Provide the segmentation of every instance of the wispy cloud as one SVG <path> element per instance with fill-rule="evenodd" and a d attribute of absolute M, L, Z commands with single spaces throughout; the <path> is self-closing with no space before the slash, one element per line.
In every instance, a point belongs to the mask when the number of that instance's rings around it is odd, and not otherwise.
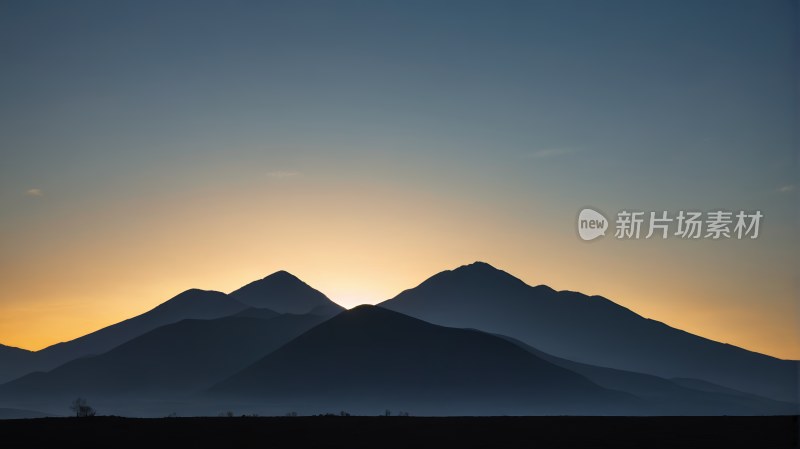
<path fill-rule="evenodd" d="M 574 152 L 574 150 L 570 148 L 550 148 L 531 153 L 529 155 L 530 157 L 537 158 L 542 158 L 553 157 L 562 155 Z"/>
<path fill-rule="evenodd" d="M 787 185 L 789 186 L 785 186 L 779 189 L 778 190 L 779 193 L 787 193 L 793 191 L 794 187 L 794 185 Z"/>
<path fill-rule="evenodd" d="M 294 176 L 298 174 L 297 172 L 285 172 L 277 171 L 275 172 L 271 172 L 267 174 L 269 176 L 281 178 Z"/>
<path fill-rule="evenodd" d="M 33 189 L 26 191 L 27 196 L 28 195 L 37 196 L 41 196 L 43 195 L 40 189 Z"/>

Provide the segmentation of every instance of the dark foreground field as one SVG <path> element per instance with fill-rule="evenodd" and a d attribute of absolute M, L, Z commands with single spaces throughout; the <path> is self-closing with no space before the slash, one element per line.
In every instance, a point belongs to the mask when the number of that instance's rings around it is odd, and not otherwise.
<path fill-rule="evenodd" d="M 174 418 L 148 419 L 102 417 L 80 419 L 74 418 L 49 418 L 0 421 L 0 444 L 3 448 L 80 446 L 85 447 L 309 447 L 349 448 L 358 447 L 443 447 L 618 448 L 797 448 L 798 434 L 798 417 L 774 417 L 464 417 L 442 418 L 400 417 L 293 417 Z"/>

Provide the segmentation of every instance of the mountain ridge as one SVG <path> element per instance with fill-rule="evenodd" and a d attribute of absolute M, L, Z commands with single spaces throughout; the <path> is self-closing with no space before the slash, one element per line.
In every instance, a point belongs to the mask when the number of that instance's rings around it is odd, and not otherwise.
<path fill-rule="evenodd" d="M 239 371 L 309 329 L 326 320 L 324 316 L 283 314 L 268 319 L 231 316 L 208 320 L 187 319 L 159 327 L 118 346 L 101 355 L 79 358 L 66 363 L 48 372 L 34 372 L 0 386 L 0 402 L 14 406 L 40 406 L 46 404 L 51 407 L 79 396 L 108 404 L 117 400 L 144 399 L 161 401 L 174 399 L 212 385 Z"/>
<path fill-rule="evenodd" d="M 589 296 L 569 291 L 556 291 L 546 286 L 529 286 L 519 279 L 486 263 L 479 262 L 435 274 L 414 288 L 409 289 L 377 305 L 433 323 L 450 327 L 479 329 L 486 332 L 508 335 L 549 354 L 582 363 L 655 375 L 663 378 L 684 377 L 703 379 L 716 384 L 783 401 L 796 402 L 798 395 L 796 362 L 783 360 L 701 337 L 642 316 L 601 296 Z"/>
<path fill-rule="evenodd" d="M 777 401 L 751 394 L 740 392 L 703 381 L 694 379 L 667 379 L 647 374 L 583 364 L 550 355 L 513 338 L 498 334 L 490 334 L 510 342 L 539 357 L 564 368 L 582 375 L 600 386 L 614 390 L 624 391 L 653 402 L 655 414 L 662 415 L 794 415 L 800 411 L 800 404 Z M 704 387 L 698 388 L 697 383 L 705 383 Z"/>
<path fill-rule="evenodd" d="M 57 343 L 35 352 L 29 352 L 24 359 L 12 363 L 5 359 L 3 361 L 4 368 L 0 371 L 0 384 L 34 371 L 47 371 L 75 359 L 88 355 L 98 355 L 160 326 L 173 323 L 186 318 L 203 319 L 212 319 L 230 315 L 245 310 L 247 306 L 221 292 L 196 289 L 189 289 L 175 296 L 142 314 L 99 329 L 70 341 Z"/>
<path fill-rule="evenodd" d="M 310 330 L 236 374 L 205 391 L 201 396 L 208 398 L 261 402 L 307 409 L 322 409 L 332 406 L 344 407 L 357 413 L 365 413 L 372 408 L 389 407 L 414 408 L 416 414 L 534 414 L 583 413 L 614 414 L 640 410 L 646 404 L 631 394 L 603 389 L 582 376 L 547 362 L 502 339 L 466 330 L 447 328 L 374 306 L 363 305 L 341 313 Z"/>
<path fill-rule="evenodd" d="M 315 315 L 324 316 L 335 314 L 344 309 L 319 292 L 286 271 L 279 271 L 262 279 L 252 282 L 243 288 L 256 285 L 252 295 L 246 297 L 259 299 L 279 297 L 288 312 L 280 312 L 260 306 L 254 306 L 261 310 L 248 312 L 244 309 L 255 307 L 219 291 L 190 288 L 141 314 L 104 327 L 72 340 L 57 343 L 37 351 L 32 351 L 0 345 L 0 384 L 4 383 L 35 371 L 48 371 L 72 360 L 91 355 L 99 355 L 158 327 L 187 319 L 215 319 L 240 313 L 249 314 L 263 318 L 284 313 L 300 314 L 313 310 Z M 306 305 L 310 296 L 313 304 Z M 303 312 L 296 311 L 306 308 L 310 309 Z"/>

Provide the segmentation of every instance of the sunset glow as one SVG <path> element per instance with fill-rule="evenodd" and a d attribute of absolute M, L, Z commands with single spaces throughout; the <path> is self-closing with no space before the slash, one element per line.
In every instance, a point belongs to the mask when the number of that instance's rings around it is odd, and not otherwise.
<path fill-rule="evenodd" d="M 222 3 L 175 4 L 156 7 L 101 4 L 87 10 L 63 3 L 43 15 L 38 10 L 12 7 L 0 22 L 5 70 L 0 115 L 0 343 L 36 351 L 143 313 L 190 287 L 228 292 L 279 270 L 286 270 L 347 308 L 384 301 L 439 272 L 482 260 L 531 284 L 603 296 L 644 316 L 700 336 L 781 358 L 800 359 L 797 329 L 796 110 L 788 92 L 796 92 L 792 15 L 779 1 L 766 8 L 744 3 L 723 11 L 708 5 L 688 13 L 667 4 L 604 9 L 591 2 L 577 9 L 556 2 L 494 9 L 472 2 L 456 15 L 440 5 L 372 5 L 352 10 L 327 4 L 311 11 L 288 3 L 251 4 L 248 8 L 224 8 Z M 587 204 L 604 211 L 759 210 L 765 215 L 759 239 L 686 241 L 678 238 L 619 241 L 610 236 L 589 245 L 575 237 L 576 211 Z"/>

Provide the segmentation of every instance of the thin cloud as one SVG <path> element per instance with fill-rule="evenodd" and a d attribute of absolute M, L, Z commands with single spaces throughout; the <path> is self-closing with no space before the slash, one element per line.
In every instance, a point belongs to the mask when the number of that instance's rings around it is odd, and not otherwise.
<path fill-rule="evenodd" d="M 271 172 L 266 175 L 279 178 L 291 177 L 294 176 L 298 174 L 297 172 L 285 172 L 278 171 L 274 172 Z"/>
<path fill-rule="evenodd" d="M 43 195 L 40 189 L 33 189 L 26 191 L 27 196 L 28 195 L 37 196 L 41 196 Z"/>
<path fill-rule="evenodd" d="M 549 148 L 551 149 L 546 149 L 535 152 L 530 154 L 530 157 L 537 158 L 543 158 L 559 156 L 573 152 L 575 150 L 568 148 Z"/>
<path fill-rule="evenodd" d="M 788 185 L 790 186 L 785 186 L 779 189 L 778 190 L 779 193 L 787 193 L 792 191 L 794 187 L 794 185 Z"/>

